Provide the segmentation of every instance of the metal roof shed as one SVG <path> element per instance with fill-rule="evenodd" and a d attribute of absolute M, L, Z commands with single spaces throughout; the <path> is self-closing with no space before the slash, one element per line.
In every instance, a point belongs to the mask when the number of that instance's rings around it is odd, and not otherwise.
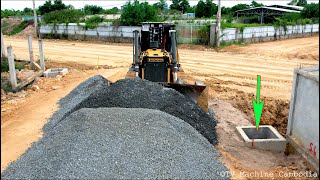
<path fill-rule="evenodd" d="M 271 5 L 267 7 L 273 7 L 285 9 L 294 10 L 298 11 L 302 11 L 304 7 L 300 6 L 288 5 Z"/>
<path fill-rule="evenodd" d="M 260 23 L 263 24 L 263 21 L 265 16 L 276 15 L 282 15 L 286 13 L 292 13 L 292 12 L 296 13 L 300 13 L 300 11 L 287 9 L 272 7 L 265 6 L 261 7 L 253 8 L 241 10 L 236 11 L 237 15 L 237 20 L 238 18 L 238 16 L 241 15 L 260 15 Z"/>

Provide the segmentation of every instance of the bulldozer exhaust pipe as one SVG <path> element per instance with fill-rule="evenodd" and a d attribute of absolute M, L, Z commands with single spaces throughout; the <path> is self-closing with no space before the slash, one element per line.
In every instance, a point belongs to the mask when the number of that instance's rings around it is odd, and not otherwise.
<path fill-rule="evenodd" d="M 136 77 L 138 77 L 139 67 L 139 62 L 140 64 L 139 57 L 139 51 L 138 53 L 139 49 L 138 50 L 139 46 L 139 38 L 138 40 L 139 35 L 139 31 L 137 30 L 135 30 L 134 33 L 134 53 L 135 57 L 134 61 L 135 65 L 134 71 L 135 70 Z"/>
<path fill-rule="evenodd" d="M 173 81 L 175 84 L 178 78 L 177 73 L 178 69 L 177 62 L 176 44 L 176 40 L 175 36 L 176 30 L 169 30 L 169 31 L 171 35 L 171 43 L 172 43 L 171 47 L 171 51 L 173 59 Z"/>

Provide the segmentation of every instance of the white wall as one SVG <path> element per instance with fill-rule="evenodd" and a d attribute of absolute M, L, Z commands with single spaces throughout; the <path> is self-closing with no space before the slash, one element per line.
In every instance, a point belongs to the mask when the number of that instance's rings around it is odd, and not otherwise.
<path fill-rule="evenodd" d="M 139 30 L 142 28 L 138 26 L 112 26 L 111 27 L 109 23 L 103 23 L 99 26 L 93 29 L 89 29 L 85 30 L 82 26 L 85 24 L 81 23 L 80 22 L 80 26 L 75 23 L 69 23 L 67 27 L 65 24 L 57 24 L 55 30 L 53 25 L 42 25 L 40 28 L 40 33 L 43 34 L 54 34 L 63 35 L 61 34 L 70 35 L 84 35 L 89 36 L 110 37 L 120 37 L 129 38 L 133 37 L 133 31 L 135 30 Z"/>
<path fill-rule="evenodd" d="M 267 37 L 273 37 L 275 34 L 280 35 L 288 35 L 301 34 L 313 32 L 319 32 L 319 24 L 308 24 L 304 26 L 300 25 L 294 26 L 288 26 L 287 28 L 286 34 L 283 29 L 284 28 L 277 29 L 277 30 L 272 26 L 250 27 L 244 28 L 243 33 L 240 32 L 240 29 L 234 28 L 227 28 L 222 30 L 222 36 L 220 40 L 223 41 L 237 41 L 236 37 L 237 35 L 239 39 L 243 37 L 244 39 L 257 38 L 262 37 L 260 38 Z"/>

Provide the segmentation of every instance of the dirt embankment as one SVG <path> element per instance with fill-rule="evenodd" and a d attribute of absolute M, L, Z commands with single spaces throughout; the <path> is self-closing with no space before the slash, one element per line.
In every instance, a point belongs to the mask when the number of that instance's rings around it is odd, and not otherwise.
<path fill-rule="evenodd" d="M 211 97 L 217 97 L 221 99 L 229 102 L 236 108 L 243 112 L 249 117 L 251 118 L 251 124 L 255 125 L 254 113 L 253 111 L 252 100 L 255 96 L 255 94 L 242 91 L 239 90 L 221 86 L 221 82 L 218 80 L 209 80 L 205 82 L 211 89 Z M 262 114 L 261 119 L 260 125 L 271 125 L 277 129 L 283 136 L 286 134 L 286 130 L 288 121 L 289 107 L 289 100 L 285 100 L 277 99 L 270 97 L 261 96 L 261 100 L 265 101 Z"/>

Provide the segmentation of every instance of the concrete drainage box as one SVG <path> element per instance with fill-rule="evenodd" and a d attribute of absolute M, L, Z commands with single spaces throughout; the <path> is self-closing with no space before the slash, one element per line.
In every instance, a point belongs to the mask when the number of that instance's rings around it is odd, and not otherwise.
<path fill-rule="evenodd" d="M 243 139 L 246 146 L 258 149 L 274 151 L 279 152 L 284 152 L 286 147 L 286 139 L 282 136 L 280 135 L 276 129 L 269 125 L 260 125 L 258 131 L 257 131 L 255 126 L 242 126 L 236 127 L 238 133 L 242 139 Z"/>
<path fill-rule="evenodd" d="M 66 68 L 51 68 L 53 69 L 49 69 L 44 72 L 44 76 L 48 78 L 56 77 L 58 75 L 64 76 L 65 75 L 68 73 L 68 69 Z"/>
<path fill-rule="evenodd" d="M 289 144 L 295 148 L 315 169 L 315 170 L 319 172 L 319 105 L 319 66 L 312 66 L 314 67 L 296 68 L 294 71 L 294 75 L 292 89 L 292 93 L 291 97 L 287 131 L 286 137 Z"/>

